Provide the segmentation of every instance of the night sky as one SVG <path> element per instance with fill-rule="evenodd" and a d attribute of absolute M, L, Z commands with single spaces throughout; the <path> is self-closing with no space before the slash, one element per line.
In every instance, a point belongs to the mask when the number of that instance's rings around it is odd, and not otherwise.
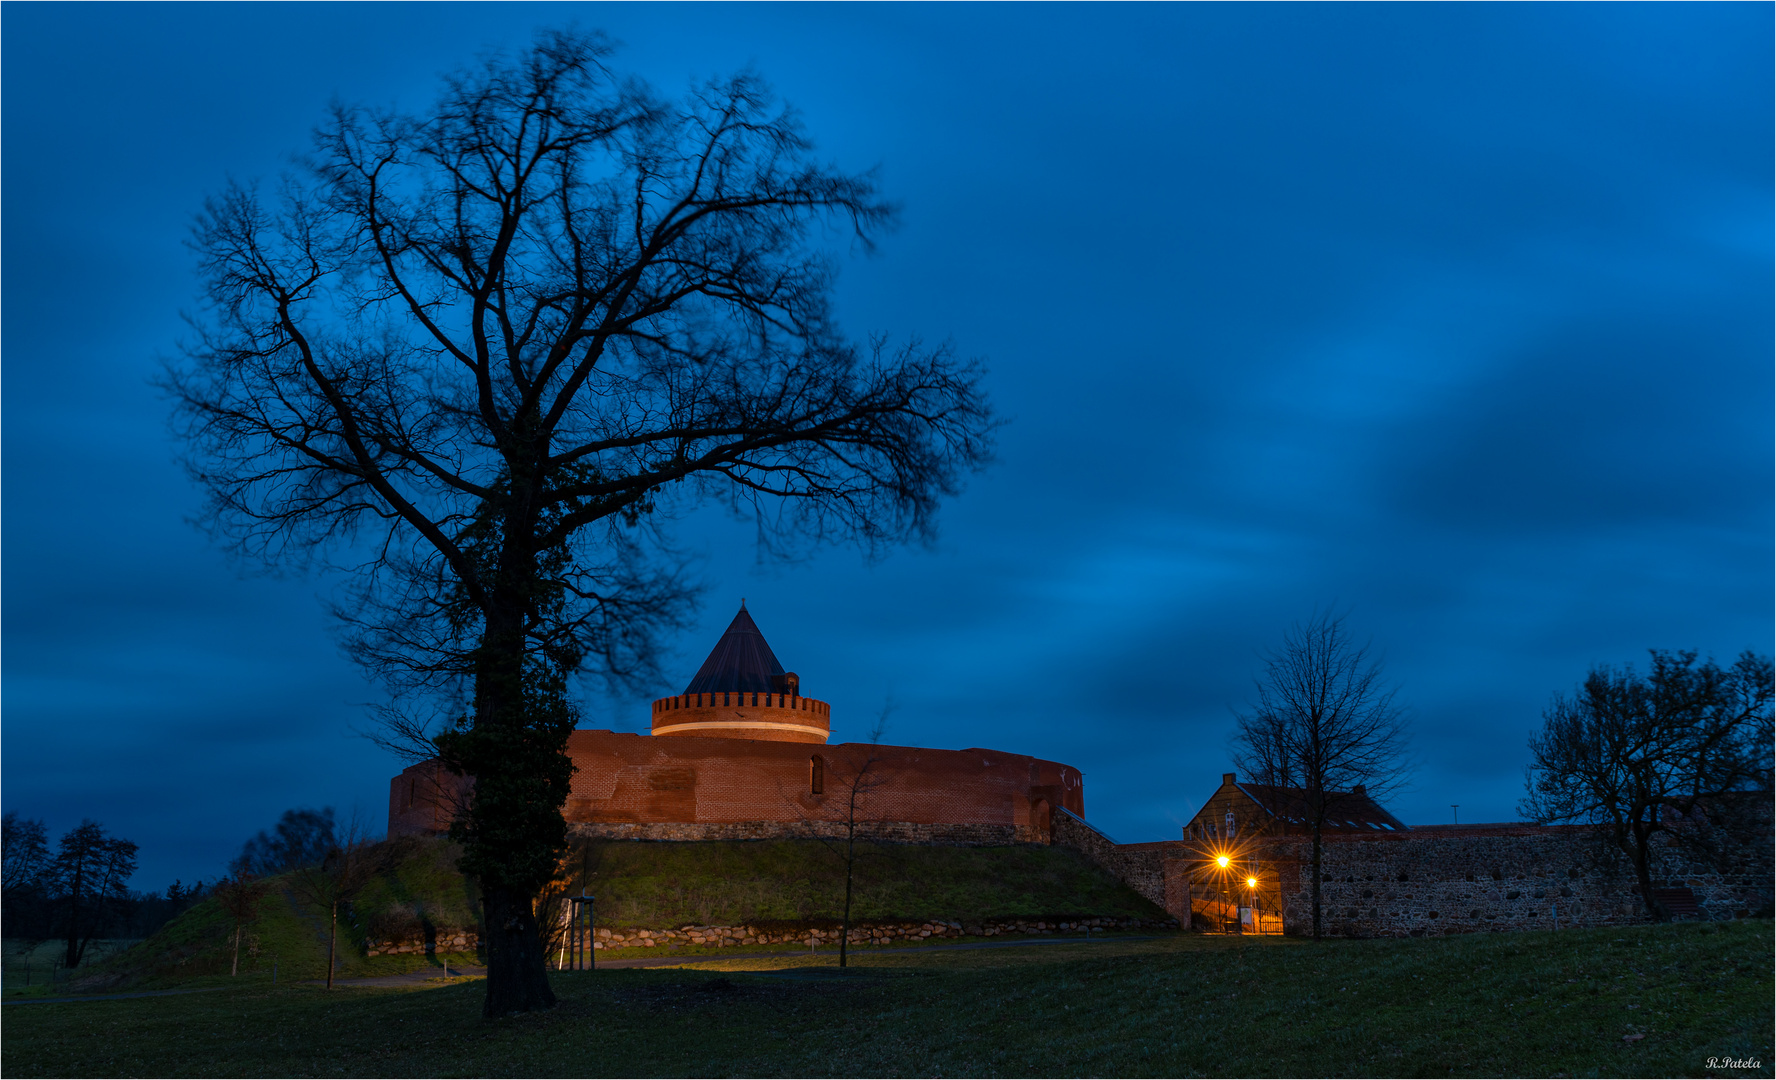
<path fill-rule="evenodd" d="M 321 605 L 333 582 L 251 574 L 190 523 L 201 497 L 181 471 L 152 375 L 178 344 L 198 288 L 184 238 L 195 210 L 229 178 L 275 177 L 332 100 L 424 107 L 443 71 L 550 24 L 603 28 L 624 44 L 614 62 L 676 95 L 694 79 L 753 65 L 801 110 L 822 151 L 849 170 L 876 166 L 905 223 L 876 253 L 845 262 L 838 309 L 851 334 L 920 335 L 985 359 L 1004 427 L 998 461 L 943 510 L 938 541 L 870 564 L 846 548 L 793 564 L 760 564 L 747 525 L 711 511 L 682 523 L 707 591 L 698 628 L 678 640 L 666 694 L 688 680 L 743 597 L 783 663 L 832 706 L 836 739 L 861 739 L 887 703 L 891 743 L 1034 753 L 1084 770 L 1087 818 L 1123 842 L 1172 838 L 1228 769 L 1228 735 L 1264 654 L 1292 623 L 1331 606 L 1383 656 L 1411 716 L 1420 768 L 1390 809 L 1411 823 L 1511 820 L 1541 708 L 1594 664 L 1644 661 L 1647 647 L 1771 650 L 1771 9 L 1770 5 L 1088 6 L 10 5 L 3 13 L 4 806 L 63 830 L 90 816 L 142 845 L 138 889 L 216 875 L 245 839 L 291 806 L 356 807 L 380 831 L 395 760 L 355 734 L 377 693 L 339 653 Z M 646 703 L 591 696 L 586 726 L 645 731 Z"/>

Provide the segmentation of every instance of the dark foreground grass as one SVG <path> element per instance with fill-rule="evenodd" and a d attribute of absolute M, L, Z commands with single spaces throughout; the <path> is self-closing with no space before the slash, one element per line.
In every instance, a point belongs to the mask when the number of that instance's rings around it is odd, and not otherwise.
<path fill-rule="evenodd" d="M 805 967 L 765 974 L 728 960 L 725 970 L 604 971 L 557 976 L 562 1005 L 549 1013 L 480 1021 L 481 985 L 469 983 L 418 991 L 276 989 L 259 983 L 232 993 L 60 1005 L 7 1005 L 0 1066 L 8 1076 L 223 1075 L 748 1076 L 752 1075 L 1275 1076 L 1770 1076 L 1772 1035 L 1771 924 L 1755 922 L 1397 941 L 1336 942 L 1172 936 L 1155 941 L 931 953 L 864 952 L 857 970 Z M 1710 1068 L 1711 1059 L 1758 1062 L 1752 1068 Z"/>

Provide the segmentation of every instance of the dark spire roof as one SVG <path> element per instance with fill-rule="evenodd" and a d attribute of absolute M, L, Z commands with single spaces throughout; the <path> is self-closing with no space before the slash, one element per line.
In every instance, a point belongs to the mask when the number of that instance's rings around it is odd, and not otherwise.
<path fill-rule="evenodd" d="M 743 604 L 740 610 L 686 689 L 685 694 L 732 691 L 785 692 L 785 672 Z"/>

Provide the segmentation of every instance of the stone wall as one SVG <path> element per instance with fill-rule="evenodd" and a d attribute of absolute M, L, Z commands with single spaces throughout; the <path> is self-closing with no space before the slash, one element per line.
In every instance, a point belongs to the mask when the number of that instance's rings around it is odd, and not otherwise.
<path fill-rule="evenodd" d="M 752 821 L 725 823 L 654 823 L 598 822 L 569 824 L 569 835 L 589 839 L 655 841 L 785 840 L 818 838 L 843 839 L 847 831 L 844 823 L 815 821 Z M 880 842 L 988 846 L 1046 842 L 1046 834 L 1026 825 L 932 824 L 891 821 L 870 821 L 857 824 L 857 838 Z"/>
<path fill-rule="evenodd" d="M 440 930 L 431 941 L 423 938 L 397 939 L 373 939 L 367 942 L 367 956 L 415 954 L 434 955 L 438 953 L 477 952 L 479 945 L 479 936 L 475 930 Z"/>
<path fill-rule="evenodd" d="M 1086 934 L 1090 931 L 1123 931 L 1169 927 L 1172 923 L 1101 917 L 1058 921 L 1027 919 L 924 921 L 867 921 L 853 925 L 848 944 L 853 946 L 884 945 L 898 941 L 1012 935 Z M 675 929 L 626 928 L 599 928 L 594 931 L 594 949 L 681 947 L 689 945 L 716 948 L 799 943 L 811 947 L 838 945 L 843 927 L 827 923 L 794 926 L 686 926 Z"/>
<path fill-rule="evenodd" d="M 1328 835 L 1323 844 L 1322 903 L 1324 932 L 1340 937 L 1424 936 L 1487 931 L 1622 925 L 1649 921 L 1631 865 L 1619 851 L 1600 844 L 1589 830 L 1579 826 L 1424 826 L 1399 835 Z M 1701 919 L 1729 919 L 1770 911 L 1773 869 L 1769 849 L 1747 852 L 1724 874 L 1693 860 L 1666 838 L 1658 837 L 1654 887 L 1691 889 Z M 1304 836 L 1267 839 L 1260 861 L 1275 870 L 1286 933 L 1311 933 L 1311 844 Z"/>
<path fill-rule="evenodd" d="M 1051 832 L 1052 843 L 1074 849 L 1145 897 L 1166 910 L 1184 927 L 1190 926 L 1190 909 L 1187 890 L 1179 893 L 1176 880 L 1179 876 L 1174 869 L 1169 885 L 1167 867 L 1176 857 L 1176 842 L 1120 844 L 1066 809 L 1056 807 Z"/>

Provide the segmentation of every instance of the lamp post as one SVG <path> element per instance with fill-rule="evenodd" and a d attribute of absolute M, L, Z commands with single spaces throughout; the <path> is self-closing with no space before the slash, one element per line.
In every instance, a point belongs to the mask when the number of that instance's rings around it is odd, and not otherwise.
<path fill-rule="evenodd" d="M 1229 932 L 1228 927 L 1229 920 L 1227 914 L 1227 907 L 1234 906 L 1228 886 L 1228 877 L 1231 860 L 1229 855 L 1221 853 L 1215 859 L 1222 895 L 1222 902 L 1220 914 L 1223 933 Z M 1237 917 L 1232 921 L 1237 922 Z"/>

